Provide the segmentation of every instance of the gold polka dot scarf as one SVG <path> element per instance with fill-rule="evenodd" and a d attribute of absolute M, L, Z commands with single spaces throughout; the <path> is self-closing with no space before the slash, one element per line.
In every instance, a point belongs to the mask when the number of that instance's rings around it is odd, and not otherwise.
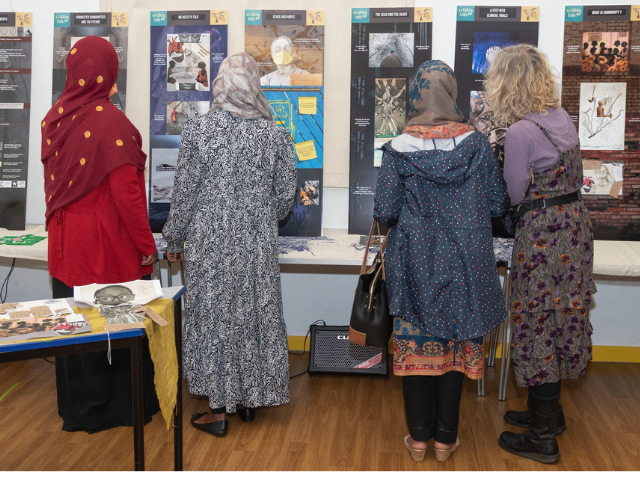
<path fill-rule="evenodd" d="M 66 60 L 67 74 L 64 90 L 41 123 L 42 137 L 41 157 L 45 173 L 45 198 L 47 202 L 46 218 L 47 224 L 56 211 L 80 200 L 106 178 L 113 169 L 125 164 L 132 164 L 142 171 L 145 166 L 146 156 L 141 148 L 142 144 L 139 132 L 119 109 L 112 104 L 108 97 L 110 91 L 118 76 L 118 59 L 114 48 L 107 40 L 94 36 L 88 36 L 76 42 L 70 50 Z"/>

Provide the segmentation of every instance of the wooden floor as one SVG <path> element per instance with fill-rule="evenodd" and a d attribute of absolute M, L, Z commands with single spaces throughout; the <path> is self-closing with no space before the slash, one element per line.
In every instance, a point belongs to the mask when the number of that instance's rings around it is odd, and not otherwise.
<path fill-rule="evenodd" d="M 431 444 L 424 463 L 414 463 L 401 441 L 406 434 L 400 379 L 391 375 L 387 378 L 365 378 L 353 376 L 310 376 L 306 374 L 291 380 L 291 401 L 289 405 L 259 410 L 255 422 L 246 424 L 230 416 L 228 436 L 218 439 L 189 426 L 190 414 L 208 409 L 206 399 L 188 394 L 185 386 L 184 470 L 224 470 L 230 471 L 415 470 L 501 471 L 506 470 L 586 471 L 595 470 L 640 470 L 640 364 L 591 363 L 584 378 L 563 383 L 562 400 L 569 429 L 558 438 L 562 456 L 555 465 L 544 465 L 504 452 L 496 443 L 500 432 L 509 427 L 501 420 L 505 410 L 525 406 L 526 390 L 509 383 L 506 402 L 497 401 L 499 367 L 487 369 L 486 397 L 477 397 L 477 382 L 465 379 L 459 431 L 461 446 L 446 463 L 436 463 Z M 134 464 L 132 428 L 123 427 L 90 435 L 81 432 L 69 433 L 61 430 L 62 420 L 57 416 L 54 365 L 41 359 L 0 365 L 0 398 L 13 384 L 20 383 L 0 401 L 0 470 L 101 471 L 131 470 Z M 160 413 L 145 428 L 146 470 L 171 470 L 173 466 L 173 437 L 166 429 Z M 305 371 L 308 357 L 291 355 L 291 374 Z"/>

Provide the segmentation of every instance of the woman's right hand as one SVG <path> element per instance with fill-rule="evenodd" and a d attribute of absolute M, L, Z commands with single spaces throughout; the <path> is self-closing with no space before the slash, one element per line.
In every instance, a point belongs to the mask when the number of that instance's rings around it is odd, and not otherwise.
<path fill-rule="evenodd" d="M 184 253 L 182 252 L 177 252 L 175 253 L 166 253 L 166 257 L 168 261 L 172 263 L 178 261 L 184 261 Z"/>

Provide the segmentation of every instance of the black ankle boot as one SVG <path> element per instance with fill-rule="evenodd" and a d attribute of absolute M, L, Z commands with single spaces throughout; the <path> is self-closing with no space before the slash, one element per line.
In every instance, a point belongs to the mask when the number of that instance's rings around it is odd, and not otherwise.
<path fill-rule="evenodd" d="M 530 393 L 527 400 L 527 409 L 523 411 L 511 410 L 507 411 L 503 417 L 506 423 L 523 428 L 529 428 L 530 419 L 531 415 L 530 410 Z M 562 406 L 560 404 L 560 410 L 558 416 L 557 428 L 556 435 L 559 435 L 564 432 L 567 428 Z"/>
<path fill-rule="evenodd" d="M 238 409 L 237 412 L 238 415 L 243 422 L 252 422 L 255 418 L 255 410 L 251 408 L 245 408 L 243 409 Z"/>
<path fill-rule="evenodd" d="M 502 433 L 499 439 L 499 445 L 506 451 L 546 464 L 556 462 L 560 456 L 558 445 L 556 438 L 557 426 L 560 408 L 559 401 L 559 396 L 545 399 L 540 399 L 531 395 L 531 415 L 529 428 L 525 433 L 517 434 L 506 431 Z"/>

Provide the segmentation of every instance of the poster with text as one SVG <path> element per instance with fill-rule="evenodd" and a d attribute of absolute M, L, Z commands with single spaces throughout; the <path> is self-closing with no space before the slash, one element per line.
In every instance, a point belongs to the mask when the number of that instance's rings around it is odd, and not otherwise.
<path fill-rule="evenodd" d="M 212 81 L 216 77 L 221 63 L 227 55 L 228 15 L 226 10 L 200 11 L 150 11 L 150 46 L 150 80 L 149 207 L 150 226 L 153 232 L 160 233 L 170 210 L 181 133 L 184 124 L 188 119 L 207 114 L 213 100 Z"/>
<path fill-rule="evenodd" d="M 350 120 L 349 234 L 368 234 L 372 220 L 376 184 L 382 157 L 382 146 L 401 134 L 406 125 L 409 83 L 417 67 L 432 58 L 432 8 L 353 8 L 352 13 Z"/>
<path fill-rule="evenodd" d="M 122 111 L 126 111 L 127 78 L 128 42 L 129 13 L 124 12 L 92 12 L 88 13 L 54 13 L 53 63 L 52 104 L 56 102 L 64 88 L 66 77 L 66 60 L 69 53 L 77 41 L 87 36 L 98 36 L 107 40 L 113 45 L 118 57 L 118 76 L 117 80 L 118 92 L 111 97 L 112 103 Z"/>
<path fill-rule="evenodd" d="M 538 46 L 538 25 L 540 17 L 540 8 L 536 6 L 457 6 L 455 55 L 455 72 L 458 82 L 458 106 L 476 128 L 487 135 L 501 166 L 504 160 L 504 143 L 507 127 L 497 122 L 484 97 L 484 79 L 493 58 L 499 51 L 506 47 L 523 43 Z"/>
<path fill-rule="evenodd" d="M 32 14 L 28 12 L 0 12 L 0 227 L 12 230 L 25 230 L 26 217 L 27 181 L 31 90 L 32 45 Z"/>
<path fill-rule="evenodd" d="M 561 105 L 571 117 L 578 132 L 583 163 L 583 180 L 582 191 L 593 225 L 595 238 L 601 240 L 628 240 L 637 241 L 640 237 L 640 217 L 638 211 L 640 187 L 640 5 L 590 5 L 565 7 Z"/>
<path fill-rule="evenodd" d="M 298 173 L 298 183 L 295 202 L 287 217 L 279 222 L 279 234 L 285 236 L 297 236 L 318 237 L 322 235 L 322 215 L 324 147 L 324 32 L 325 24 L 323 10 L 245 10 L 245 52 L 253 57 L 258 64 L 262 88 L 270 105 L 274 120 L 288 131 L 296 153 L 296 165 Z"/>

